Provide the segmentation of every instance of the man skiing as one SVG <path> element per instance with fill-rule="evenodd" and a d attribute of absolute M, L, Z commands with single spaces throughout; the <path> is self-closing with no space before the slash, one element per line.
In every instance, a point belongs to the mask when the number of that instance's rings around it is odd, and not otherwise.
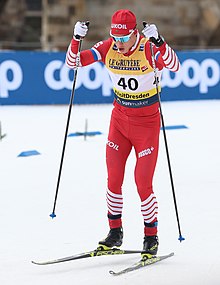
<path fill-rule="evenodd" d="M 160 91 L 161 76 L 163 68 L 167 68 L 171 71 L 176 72 L 179 68 L 179 61 L 175 52 L 164 40 L 160 35 L 155 24 L 145 25 L 142 32 L 144 36 L 140 34 L 137 28 L 136 16 L 130 10 L 118 10 L 113 14 L 111 23 L 110 36 L 107 40 L 101 41 L 88 50 L 81 51 L 79 66 L 85 66 L 100 61 L 104 63 L 108 71 L 112 81 L 115 98 L 112 112 L 106 149 L 106 158 L 108 177 L 106 198 L 107 197 L 108 218 L 110 230 L 106 238 L 98 243 L 100 248 L 107 249 L 122 245 L 123 238 L 122 219 L 123 199 L 122 190 L 126 161 L 133 147 L 136 155 L 136 164 L 134 172 L 135 180 L 141 203 L 141 210 L 144 222 L 144 233 L 143 254 L 157 255 L 159 245 L 157 232 L 158 218 L 158 204 L 153 189 L 152 182 L 157 160 L 159 144 L 160 122 L 159 103 L 151 55 L 150 42 L 152 42 L 157 71 L 159 91 Z M 85 37 L 89 28 L 85 22 L 76 22 L 74 29 L 74 34 L 68 49 L 66 56 L 66 62 L 67 66 L 74 69 L 76 65 L 77 54 L 79 45 L 79 38 Z M 118 147 L 110 147 L 113 145 Z"/>

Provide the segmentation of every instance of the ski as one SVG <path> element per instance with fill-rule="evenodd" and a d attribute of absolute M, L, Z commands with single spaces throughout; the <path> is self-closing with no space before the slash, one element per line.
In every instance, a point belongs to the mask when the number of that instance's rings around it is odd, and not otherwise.
<path fill-rule="evenodd" d="M 141 260 L 126 268 L 122 270 L 117 272 L 110 270 L 109 273 L 114 276 L 116 276 L 124 274 L 144 267 L 147 266 L 154 264 L 168 258 L 173 256 L 174 254 L 175 253 L 171 253 L 163 256 L 153 256 L 145 260 Z"/>
<path fill-rule="evenodd" d="M 101 249 L 99 248 L 91 251 L 78 254 L 61 258 L 45 261 L 32 261 L 33 264 L 40 265 L 46 265 L 60 263 L 75 260 L 87 258 L 92 257 L 101 256 L 120 255 L 131 254 L 140 253 L 143 251 L 137 250 L 125 250 L 117 248 L 107 249 Z"/>

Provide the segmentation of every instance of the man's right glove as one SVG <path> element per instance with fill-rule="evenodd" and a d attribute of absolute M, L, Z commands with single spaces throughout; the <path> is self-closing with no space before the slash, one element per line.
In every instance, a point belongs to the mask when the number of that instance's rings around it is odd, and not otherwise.
<path fill-rule="evenodd" d="M 152 24 L 148 24 L 145 22 L 143 22 L 144 28 L 142 31 L 142 32 L 146 38 L 148 38 L 158 47 L 159 47 L 164 43 L 164 39 L 159 35 L 156 25 Z"/>
<path fill-rule="evenodd" d="M 75 39 L 80 40 L 80 39 L 85 37 L 88 31 L 88 26 L 89 22 L 81 22 L 79 21 L 75 24 L 73 34 L 75 38 Z"/>

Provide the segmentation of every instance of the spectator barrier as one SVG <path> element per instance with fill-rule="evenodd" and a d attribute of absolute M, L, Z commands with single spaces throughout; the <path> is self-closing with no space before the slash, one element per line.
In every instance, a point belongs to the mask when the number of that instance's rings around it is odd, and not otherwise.
<path fill-rule="evenodd" d="M 71 93 L 74 72 L 66 67 L 64 63 L 65 57 L 65 52 L 0 52 L 0 105 L 22 105 L 45 104 L 68 104 Z M 183 100 L 220 99 L 220 50 L 214 51 L 186 51 L 177 53 L 181 63 L 181 68 L 179 72 L 173 73 L 165 69 L 163 73 L 162 82 L 162 90 L 161 97 L 162 101 Z M 105 66 L 101 63 L 96 63 L 79 69 L 77 79 L 74 101 L 75 104 L 90 104 L 111 103 L 113 100 L 113 94 L 111 82 Z"/>

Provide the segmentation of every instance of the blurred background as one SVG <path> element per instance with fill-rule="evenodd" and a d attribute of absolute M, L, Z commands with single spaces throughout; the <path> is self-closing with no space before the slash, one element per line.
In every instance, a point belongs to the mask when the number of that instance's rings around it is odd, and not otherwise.
<path fill-rule="evenodd" d="M 0 0 L 0 224 L 1 233 L 0 254 L 0 285 L 61 285 L 88 285 L 134 285 L 158 284 L 168 285 L 220 285 L 220 268 L 219 219 L 220 181 L 219 177 L 220 161 L 220 137 L 219 133 L 220 109 L 220 0 L 22 0 Z M 114 94 L 108 73 L 103 63 L 99 62 L 78 69 L 75 90 L 72 94 L 74 72 L 65 65 L 66 50 L 70 42 L 75 21 L 90 20 L 90 30 L 83 42 L 83 49 L 90 48 L 98 41 L 108 38 L 112 13 L 119 9 L 130 9 L 136 14 L 140 32 L 144 21 L 156 24 L 169 45 L 175 49 L 181 63 L 181 69 L 175 73 L 163 69 L 161 98 L 165 124 L 168 128 L 167 135 L 181 224 L 186 241 L 180 244 L 177 238 L 177 230 L 165 149 L 161 132 L 161 145 L 156 175 L 154 181 L 160 207 L 160 253 L 175 252 L 175 257 L 165 263 L 133 275 L 113 280 L 107 273 L 109 269 L 117 270 L 131 264 L 133 259 L 116 257 L 98 258 L 88 262 L 66 263 L 57 267 L 34 267 L 30 261 L 66 256 L 94 248 L 107 231 L 105 193 L 106 184 L 105 149 Z M 136 249 L 142 246 L 142 221 L 133 175 L 135 156 L 134 151 L 128 159 L 124 186 L 125 194 L 125 238 L 124 248 Z M 52 208 L 69 105 L 71 94 L 75 95 L 69 133 L 84 136 L 68 137 L 60 188 L 57 217 L 52 223 L 49 215 Z M 87 131 L 103 134 L 85 139 Z"/>
<path fill-rule="evenodd" d="M 90 31 L 84 42 L 84 47 L 89 48 L 96 42 L 108 37 L 111 18 L 112 13 L 118 9 L 131 9 L 136 15 L 141 30 L 143 20 L 157 24 L 160 32 L 165 38 L 168 43 L 172 43 L 172 47 L 179 50 L 188 49 L 211 49 L 220 47 L 220 0 L 132 0 L 119 0 L 115 1 L 107 0 L 8 0 L 0 0 L 0 49 L 15 50 L 33 50 L 56 51 L 66 50 L 72 35 L 74 23 L 79 20 L 88 20 L 91 22 Z"/>
<path fill-rule="evenodd" d="M 108 39 L 112 13 L 119 9 L 131 9 L 137 16 L 138 27 L 141 33 L 144 21 L 155 23 L 168 44 L 176 51 L 181 63 L 181 68 L 179 72 L 173 73 L 164 68 L 162 79 L 163 92 L 161 97 L 162 101 L 220 99 L 220 0 L 111 0 L 0 0 L 0 105 L 69 104 L 74 72 L 65 66 L 66 50 L 71 40 L 74 26 L 77 21 L 90 21 L 90 29 L 83 41 L 83 49 L 88 49 L 101 40 Z M 103 63 L 97 62 L 79 70 L 74 96 L 74 104 L 101 104 L 112 103 L 114 99 L 114 94 L 111 81 Z"/>

